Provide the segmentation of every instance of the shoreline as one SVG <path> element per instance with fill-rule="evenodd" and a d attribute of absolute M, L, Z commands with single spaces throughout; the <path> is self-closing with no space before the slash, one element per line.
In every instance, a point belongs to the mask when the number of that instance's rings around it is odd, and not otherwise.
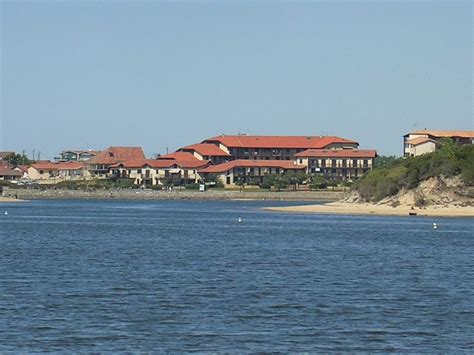
<path fill-rule="evenodd" d="M 261 200 L 278 201 L 322 201 L 326 202 L 337 201 L 346 195 L 344 192 L 322 191 L 279 191 L 281 192 L 259 191 L 213 190 L 202 192 L 194 190 L 179 190 L 165 191 L 143 190 L 98 190 L 92 191 L 70 190 L 56 190 L 52 189 L 44 190 L 30 189 L 9 190 L 6 198 L 17 201 L 22 200 L 126 200 L 216 200 L 257 201 Z M 18 199 L 13 198 L 17 195 Z"/>
<path fill-rule="evenodd" d="M 7 203 L 20 202 L 24 202 L 24 200 L 16 198 L 8 197 L 4 197 L 0 196 L 0 203 Z"/>
<path fill-rule="evenodd" d="M 458 207 L 460 206 L 429 206 L 422 208 L 413 208 L 410 206 L 401 206 L 393 207 L 386 205 L 380 205 L 364 203 L 333 202 L 319 205 L 290 206 L 282 207 L 266 207 L 262 209 L 275 212 L 298 213 L 321 214 L 344 215 L 366 215 L 389 216 L 424 217 L 467 217 L 474 218 L 474 206 Z M 416 213 L 416 215 L 410 215 L 410 213 Z"/>

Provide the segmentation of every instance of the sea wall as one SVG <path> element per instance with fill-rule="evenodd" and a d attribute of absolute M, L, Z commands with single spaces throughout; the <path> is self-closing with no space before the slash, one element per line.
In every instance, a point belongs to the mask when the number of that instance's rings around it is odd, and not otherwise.
<path fill-rule="evenodd" d="M 345 196 L 345 192 L 331 191 L 283 191 L 279 192 L 259 191 L 210 190 L 203 192 L 192 190 L 179 190 L 165 191 L 143 190 L 98 190 L 92 191 L 70 190 L 59 190 L 49 189 L 45 190 L 35 189 L 16 189 L 14 190 L 9 190 L 6 196 L 25 200 L 42 199 L 94 199 L 147 200 L 180 200 L 184 199 L 195 200 L 230 200 L 241 199 L 264 200 L 330 201 L 335 201 L 339 200 Z"/>

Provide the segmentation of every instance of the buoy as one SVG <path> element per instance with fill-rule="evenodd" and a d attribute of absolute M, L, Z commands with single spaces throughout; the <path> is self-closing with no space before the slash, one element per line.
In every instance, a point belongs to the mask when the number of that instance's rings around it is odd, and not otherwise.
<path fill-rule="evenodd" d="M 433 223 L 433 229 L 437 229 L 437 224 L 435 223 Z"/>
<path fill-rule="evenodd" d="M 8 212 L 6 211 L 3 213 L 6 215 L 8 215 Z"/>
<path fill-rule="evenodd" d="M 239 216 L 238 221 L 238 222 L 242 222 L 242 220 Z"/>

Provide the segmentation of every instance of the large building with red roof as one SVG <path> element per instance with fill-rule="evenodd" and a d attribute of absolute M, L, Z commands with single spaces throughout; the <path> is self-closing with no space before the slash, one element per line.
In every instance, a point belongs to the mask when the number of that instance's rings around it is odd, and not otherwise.
<path fill-rule="evenodd" d="M 293 160 L 295 154 L 308 149 L 357 149 L 359 145 L 356 141 L 333 136 L 254 136 L 253 135 L 222 135 L 206 139 L 200 143 L 189 145 L 178 149 L 177 152 L 185 152 L 190 153 L 200 160 L 208 160 L 213 164 L 218 164 L 237 159 L 248 160 Z"/>
<path fill-rule="evenodd" d="M 292 160 L 295 154 L 308 149 L 357 149 L 359 144 L 355 141 L 333 136 L 261 136 L 239 135 L 221 135 L 204 140 L 201 144 L 213 144 L 222 151 L 228 153 L 230 156 L 229 160 L 237 159 L 256 160 Z"/>
<path fill-rule="evenodd" d="M 358 142 L 344 138 L 333 136 L 262 136 L 240 135 L 222 135 L 205 139 L 200 143 L 182 147 L 175 152 L 161 158 L 172 157 L 181 154 L 189 154 L 200 161 L 208 161 L 210 165 L 204 169 L 200 169 L 199 173 L 204 179 L 211 175 L 217 175 L 224 185 L 233 185 L 237 181 L 252 184 L 261 183 L 265 174 L 283 173 L 289 170 L 303 170 L 309 173 L 321 173 L 328 178 L 339 179 L 345 179 L 359 176 L 371 169 L 376 152 L 358 150 Z M 327 157 L 327 152 L 339 152 L 337 157 Z M 307 155 L 316 153 L 322 154 L 317 160 Z M 318 161 L 320 165 L 327 165 L 323 169 L 316 166 Z M 310 162 L 312 166 L 308 166 Z"/>

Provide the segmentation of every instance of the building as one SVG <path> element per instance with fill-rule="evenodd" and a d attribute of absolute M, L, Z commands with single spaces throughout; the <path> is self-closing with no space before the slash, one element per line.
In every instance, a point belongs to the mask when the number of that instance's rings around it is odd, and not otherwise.
<path fill-rule="evenodd" d="M 197 158 L 192 154 L 187 152 L 176 152 L 154 159 L 147 159 L 143 160 L 127 161 L 110 166 L 110 176 L 113 178 L 118 178 L 133 179 L 134 184 L 142 186 L 168 185 L 183 185 L 192 183 L 196 183 L 199 179 L 198 170 L 204 168 L 211 163 L 206 160 L 201 160 Z"/>
<path fill-rule="evenodd" d="M 333 136 L 260 136 L 238 135 L 223 135 L 203 140 L 202 144 L 212 144 L 230 155 L 227 159 L 232 160 L 238 159 L 245 160 L 293 160 L 295 154 L 308 149 L 357 149 L 359 144 L 355 141 Z M 207 157 L 212 161 L 212 156 Z"/>
<path fill-rule="evenodd" d="M 197 144 L 191 145 L 178 149 L 178 152 L 187 152 L 193 154 L 197 159 L 202 160 L 207 160 L 214 164 L 219 164 L 227 161 L 233 158 L 228 151 L 221 149 L 218 145 L 211 143 L 201 143 Z"/>
<path fill-rule="evenodd" d="M 28 178 L 44 184 L 54 184 L 63 181 L 85 180 L 92 178 L 84 163 L 70 162 L 57 163 L 48 161 L 40 161 L 28 167 Z"/>
<path fill-rule="evenodd" d="M 24 174 L 20 171 L 7 167 L 0 166 L 0 180 L 11 181 L 17 181 L 21 179 L 23 175 Z"/>
<path fill-rule="evenodd" d="M 239 159 L 216 165 L 211 165 L 198 171 L 203 180 L 209 179 L 209 175 L 213 175 L 226 187 L 233 186 L 237 184 L 250 185 L 261 185 L 265 176 L 269 174 L 282 174 L 289 170 L 296 171 L 305 171 L 307 166 L 301 165 L 297 165 L 295 161 L 281 160 L 253 160 Z"/>
<path fill-rule="evenodd" d="M 374 160 L 377 155 L 376 150 L 340 149 L 310 149 L 299 153 L 295 154 L 296 164 L 305 166 L 307 174 L 316 174 L 324 176 L 326 179 L 337 180 L 352 180 L 361 176 L 373 168 L 374 164 Z"/>
<path fill-rule="evenodd" d="M 159 157 L 158 160 L 165 161 L 173 161 L 176 166 L 170 173 L 169 179 L 171 179 L 171 183 L 175 185 L 185 184 L 190 183 L 195 183 L 199 181 L 200 177 L 197 170 L 207 167 L 212 163 L 208 160 L 202 159 L 197 158 L 195 155 L 188 152 L 182 152 L 178 151 L 178 152 L 171 153 L 164 156 Z"/>
<path fill-rule="evenodd" d="M 417 156 L 434 151 L 442 139 L 447 138 L 451 139 L 456 143 L 461 145 L 470 144 L 474 144 L 474 131 L 450 131 L 428 130 L 417 130 L 409 133 L 403 136 L 404 148 L 404 157 L 412 157 Z"/>
<path fill-rule="evenodd" d="M 85 162 L 97 155 L 98 151 L 88 150 L 67 150 L 61 152 L 58 158 L 54 158 L 59 162 L 66 162 L 70 161 L 81 162 Z"/>
<path fill-rule="evenodd" d="M 130 161 L 142 161 L 146 160 L 145 156 L 141 147 L 120 147 L 116 146 L 114 147 L 110 147 L 102 151 L 97 153 L 94 157 L 90 158 L 86 163 L 87 168 L 94 177 L 102 178 L 106 178 L 109 172 L 109 167 L 116 165 L 123 162 Z"/>

